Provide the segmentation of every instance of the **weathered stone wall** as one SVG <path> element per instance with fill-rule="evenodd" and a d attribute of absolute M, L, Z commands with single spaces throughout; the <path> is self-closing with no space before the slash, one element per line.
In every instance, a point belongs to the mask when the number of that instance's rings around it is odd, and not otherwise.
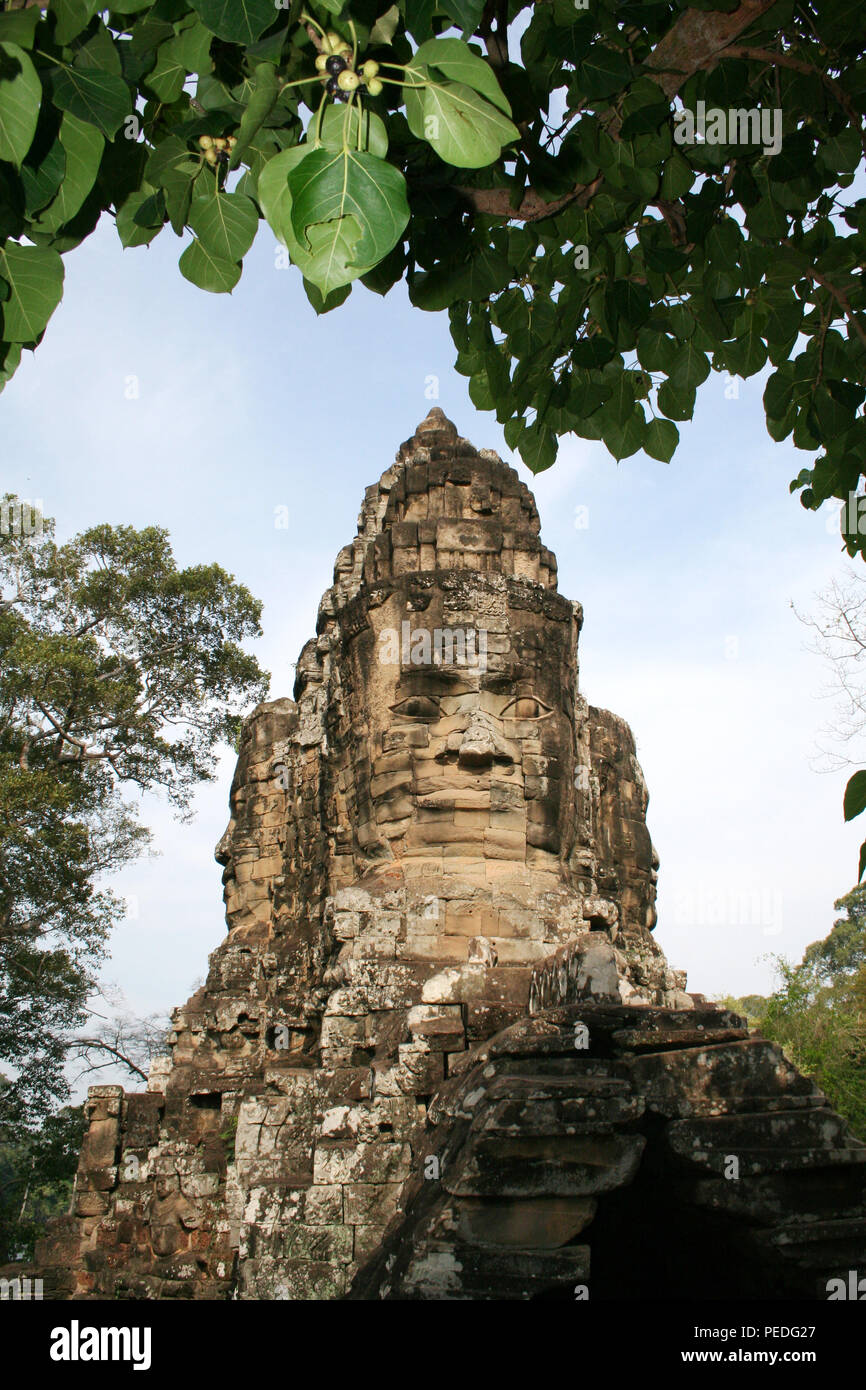
<path fill-rule="evenodd" d="M 826 1299 L 829 1283 L 862 1266 L 866 1255 L 866 1151 L 814 1084 L 799 1074 L 776 1046 L 750 1033 L 741 1018 L 711 1004 L 684 1011 L 615 1003 L 615 975 L 607 992 L 597 969 L 594 982 L 573 983 L 575 1002 L 514 1024 L 461 1058 L 460 1072 L 442 1086 L 430 1109 L 424 1150 L 403 1195 L 405 1210 L 351 1290 L 352 1298 L 447 1300 L 562 1298 L 599 1300 L 748 1298 Z"/>

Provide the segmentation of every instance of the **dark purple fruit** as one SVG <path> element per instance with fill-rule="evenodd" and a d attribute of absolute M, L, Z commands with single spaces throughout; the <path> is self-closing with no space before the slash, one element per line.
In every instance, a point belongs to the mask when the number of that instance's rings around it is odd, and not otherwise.
<path fill-rule="evenodd" d="M 336 78 L 331 76 L 326 85 L 326 91 L 329 95 L 334 96 L 338 94 L 339 90 Z"/>
<path fill-rule="evenodd" d="M 328 58 L 326 65 L 326 70 L 331 76 L 335 77 L 346 68 L 347 64 L 343 58 L 337 55 L 334 55 Z"/>

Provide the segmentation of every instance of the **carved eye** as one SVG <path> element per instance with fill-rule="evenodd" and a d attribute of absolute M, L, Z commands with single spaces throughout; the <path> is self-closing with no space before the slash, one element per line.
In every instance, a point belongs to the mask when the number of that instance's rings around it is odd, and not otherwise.
<path fill-rule="evenodd" d="M 537 719 L 550 712 L 550 708 L 534 697 L 528 696 L 522 696 L 514 699 L 503 712 L 503 716 L 518 719 Z"/>
<path fill-rule="evenodd" d="M 393 713 L 402 717 L 425 719 L 436 719 L 440 717 L 440 707 L 437 700 L 427 696 L 411 696 L 391 707 Z"/>

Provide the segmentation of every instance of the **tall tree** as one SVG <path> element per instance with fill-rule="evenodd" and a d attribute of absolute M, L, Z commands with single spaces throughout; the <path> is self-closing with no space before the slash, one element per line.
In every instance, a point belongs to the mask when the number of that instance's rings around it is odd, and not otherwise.
<path fill-rule="evenodd" d="M 213 777 L 218 746 L 236 737 L 241 710 L 266 692 L 267 676 L 239 643 L 259 633 L 260 603 L 217 564 L 178 569 L 164 529 L 98 526 L 58 546 L 50 520 L 31 526 L 0 529 L 0 1058 L 11 1070 L 10 1082 L 0 1093 L 0 1125 L 36 1126 L 69 1091 L 62 1070 L 72 1033 L 86 1020 L 85 1002 L 95 985 L 94 973 L 122 904 L 105 884 L 105 877 L 140 853 L 148 841 L 128 794 L 161 788 L 180 816 L 188 815 L 196 784 Z M 17 501 L 6 498 L 9 514 L 21 516 Z"/>
<path fill-rule="evenodd" d="M 836 910 L 844 909 L 845 915 L 837 919 L 828 937 L 810 945 L 805 952 L 803 964 L 814 971 L 816 978 L 822 983 L 831 985 L 836 982 L 850 983 L 853 978 L 866 964 L 866 884 L 860 884 L 834 904 Z"/>
<path fill-rule="evenodd" d="M 63 258 L 110 211 L 124 247 L 147 245 L 167 226 L 189 240 L 179 260 L 182 275 L 209 292 L 231 292 L 263 216 L 297 267 L 317 312 L 342 304 L 356 279 L 382 294 L 405 276 L 414 305 L 449 312 L 458 365 L 477 407 L 495 410 L 508 442 L 534 471 L 551 466 L 564 433 L 602 440 L 618 460 L 640 450 L 667 462 L 711 370 L 748 377 L 772 366 L 764 397 L 769 434 L 814 456 L 792 484 L 808 509 L 857 488 L 866 440 L 866 316 L 862 272 L 866 242 L 866 204 L 854 183 L 866 149 L 866 40 L 860 0 L 406 0 L 122 0 L 106 11 L 95 0 L 8 0 L 0 19 L 0 372 L 12 374 L 24 348 L 36 345 L 62 292 Z M 865 546 L 858 516 L 842 532 L 852 555 Z"/>
<path fill-rule="evenodd" d="M 798 1069 L 812 1076 L 859 1136 L 866 1140 L 866 885 L 860 885 L 835 903 L 836 910 L 845 910 L 827 937 L 810 945 L 797 966 L 782 958 L 776 960 L 780 980 L 777 989 L 767 998 L 756 996 L 728 1001 L 755 1022 L 767 1037 L 779 1042 Z"/>
<path fill-rule="evenodd" d="M 47 1221 L 66 1212 L 69 1208 L 80 1149 L 86 1129 L 84 1109 L 83 1105 L 64 1107 L 46 1116 L 36 1125 L 13 1134 L 6 1126 L 0 1127 L 0 1265 L 32 1258 L 36 1239 L 43 1233 Z M 7 1080 L 0 1076 L 0 1108 Z"/>
<path fill-rule="evenodd" d="M 823 731 L 828 744 L 822 748 L 832 769 L 855 765 L 863 760 L 863 750 L 866 745 L 866 575 L 850 567 L 841 579 L 834 579 L 826 591 L 818 596 L 818 606 L 812 614 L 797 616 L 817 634 L 812 649 L 824 658 L 831 673 L 832 683 L 827 693 L 835 697 L 833 718 Z M 866 810 L 866 770 L 861 768 L 848 779 L 843 800 L 843 811 L 846 822 L 853 820 Z M 866 869 L 866 840 L 859 855 L 858 881 Z"/>

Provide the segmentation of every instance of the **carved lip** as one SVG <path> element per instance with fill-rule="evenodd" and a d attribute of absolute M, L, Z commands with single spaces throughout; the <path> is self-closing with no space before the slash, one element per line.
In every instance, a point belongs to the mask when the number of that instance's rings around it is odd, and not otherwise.
<path fill-rule="evenodd" d="M 419 808 L 441 810 L 446 812 L 457 810 L 490 810 L 490 788 L 481 789 L 474 788 L 437 790 L 417 797 L 417 804 Z"/>

